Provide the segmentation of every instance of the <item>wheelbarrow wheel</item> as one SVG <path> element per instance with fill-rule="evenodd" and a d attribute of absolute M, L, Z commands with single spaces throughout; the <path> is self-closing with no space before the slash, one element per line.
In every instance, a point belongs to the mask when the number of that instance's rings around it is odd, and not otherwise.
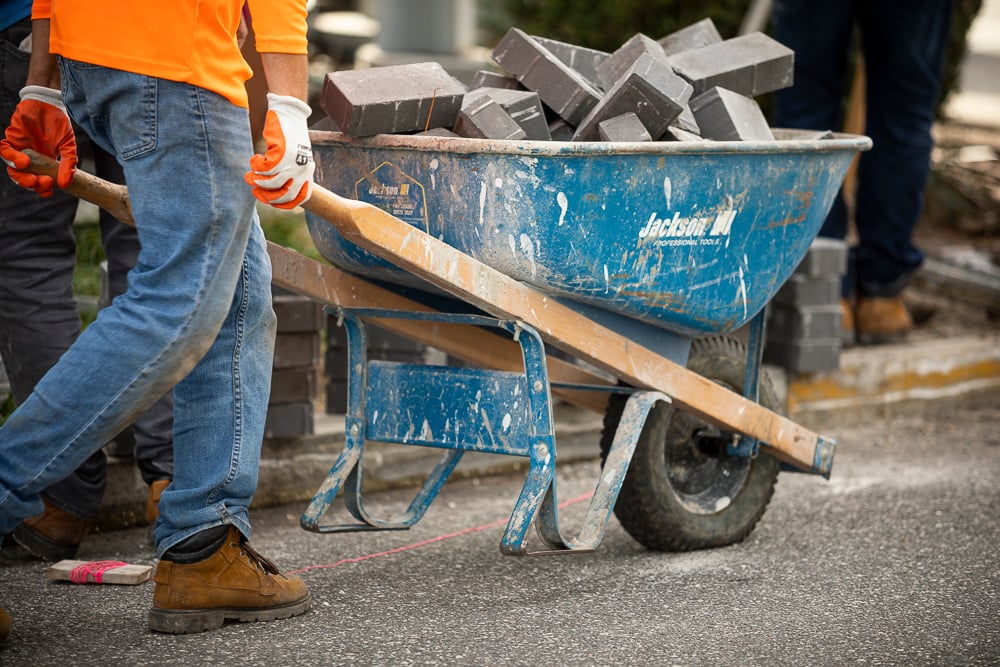
<path fill-rule="evenodd" d="M 763 514 L 772 496 L 780 465 L 774 458 L 763 453 L 751 458 L 727 455 L 725 447 L 733 435 L 665 403 L 656 403 L 649 413 L 615 506 L 615 514 L 623 527 L 632 537 L 649 549 L 659 551 L 684 551 L 725 546 L 741 541 L 751 532 Z M 746 364 L 745 346 L 736 339 L 719 336 L 693 340 L 687 365 L 689 369 L 741 394 Z M 606 458 L 622 415 L 627 396 L 613 395 L 606 412 L 601 440 L 602 465 Z M 762 372 L 759 387 L 759 398 L 762 405 L 777 411 L 780 407 L 769 377 Z"/>

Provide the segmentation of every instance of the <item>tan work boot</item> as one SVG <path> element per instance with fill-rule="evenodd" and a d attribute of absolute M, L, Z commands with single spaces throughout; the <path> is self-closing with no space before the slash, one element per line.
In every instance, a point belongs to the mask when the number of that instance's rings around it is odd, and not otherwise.
<path fill-rule="evenodd" d="M 150 484 L 145 515 L 148 524 L 153 525 L 158 517 L 158 503 L 163 492 L 170 482 L 169 478 L 154 481 Z"/>
<path fill-rule="evenodd" d="M 0 608 L 0 642 L 6 640 L 10 633 L 11 625 L 11 619 L 5 609 Z"/>
<path fill-rule="evenodd" d="M 890 297 L 870 297 L 858 296 L 854 314 L 857 339 L 860 344 L 873 344 L 894 342 L 903 338 L 912 330 L 913 322 L 908 310 L 900 296 Z"/>
<path fill-rule="evenodd" d="M 155 631 L 170 633 L 196 633 L 221 627 L 226 619 L 244 622 L 267 621 L 287 618 L 306 612 L 311 604 L 311 595 L 301 578 L 282 575 L 274 564 L 253 550 L 235 527 L 230 526 L 223 545 L 209 557 L 195 563 L 183 564 L 161 559 L 156 570 L 153 606 L 148 617 L 149 627 Z"/>
<path fill-rule="evenodd" d="M 26 519 L 13 530 L 11 534 L 16 542 L 34 556 L 50 561 L 56 561 L 73 558 L 76 554 L 80 544 L 93 525 L 93 520 L 82 519 L 72 515 L 43 499 L 45 509 L 41 515 Z"/>

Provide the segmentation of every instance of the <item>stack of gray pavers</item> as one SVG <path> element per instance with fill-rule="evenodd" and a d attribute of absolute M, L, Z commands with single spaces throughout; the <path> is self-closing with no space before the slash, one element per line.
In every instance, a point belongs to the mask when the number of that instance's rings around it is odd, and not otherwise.
<path fill-rule="evenodd" d="M 814 240 L 806 256 L 786 283 L 778 291 L 768 307 L 764 356 L 764 362 L 782 367 L 790 373 L 807 373 L 835 370 L 839 367 L 839 357 L 843 339 L 842 312 L 840 304 L 842 279 L 847 269 L 848 248 L 846 241 L 821 237 Z"/>
<path fill-rule="evenodd" d="M 792 85 L 793 51 L 760 32 L 723 40 L 710 18 L 656 40 L 639 32 L 611 54 L 528 34 L 512 27 L 492 52 L 500 71 L 481 71 L 468 89 L 433 62 L 327 73 L 320 103 L 335 128 L 353 137 L 387 133 L 420 133 L 502 140 L 649 141 L 773 140 L 773 135 L 754 97 Z"/>
<path fill-rule="evenodd" d="M 265 426 L 265 437 L 270 439 L 299 437 L 314 434 L 314 402 L 318 385 L 317 370 L 320 366 L 321 333 L 323 326 L 322 306 L 309 298 L 300 296 L 278 288 L 274 288 L 273 306 L 278 321 L 273 363 L 271 389 Z"/>

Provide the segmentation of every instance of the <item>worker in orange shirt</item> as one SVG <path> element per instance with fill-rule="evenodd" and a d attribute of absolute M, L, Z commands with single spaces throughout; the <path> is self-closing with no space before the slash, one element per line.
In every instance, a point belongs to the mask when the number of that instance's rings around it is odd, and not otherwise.
<path fill-rule="evenodd" d="M 250 74 L 236 40 L 244 0 L 188 0 L 173 4 L 170 20 L 164 21 L 159 5 L 102 0 L 74 3 L 35 0 L 32 11 L 32 54 L 27 82 L 0 147 L 10 178 L 45 197 L 71 181 L 78 160 L 69 115 L 123 166 L 142 250 L 126 289 L 71 346 L 0 429 L 0 534 L 42 511 L 41 490 L 65 476 L 172 387 L 174 392 L 174 478 L 161 497 L 154 535 L 159 559 L 148 627 L 161 632 L 186 633 L 218 628 L 227 620 L 267 621 L 305 613 L 312 599 L 300 578 L 285 576 L 246 543 L 252 531 L 247 510 L 254 495 L 269 392 L 275 328 L 270 296 L 270 266 L 254 200 L 289 209 L 309 198 L 314 167 L 307 129 L 306 13 L 305 0 L 249 0 L 249 7 L 269 89 L 264 155 L 253 155 L 244 83 Z M 26 173 L 26 148 L 60 159 L 57 179 Z"/>

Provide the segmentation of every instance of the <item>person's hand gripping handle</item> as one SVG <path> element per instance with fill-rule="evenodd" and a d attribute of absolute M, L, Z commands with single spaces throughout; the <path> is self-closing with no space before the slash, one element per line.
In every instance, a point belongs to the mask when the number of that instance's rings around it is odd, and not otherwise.
<path fill-rule="evenodd" d="M 268 144 L 264 155 L 254 155 L 250 160 L 251 171 L 247 173 L 245 179 L 253 188 L 253 194 L 259 200 L 278 208 L 291 209 L 303 203 L 310 198 L 315 165 L 312 153 L 307 124 L 311 110 L 308 104 L 294 97 L 267 93 L 268 109 L 262 135 Z"/>
<path fill-rule="evenodd" d="M 0 156 L 7 165 L 9 178 L 22 187 L 35 190 L 42 197 L 52 196 L 54 183 L 64 189 L 72 180 L 78 161 L 75 137 L 59 90 L 30 84 L 19 91 L 21 100 L 15 109 L 4 138 L 0 143 Z M 51 176 L 34 174 L 24 171 L 32 161 L 24 152 L 25 149 L 32 149 L 45 156 L 60 159 L 55 183 Z"/>

